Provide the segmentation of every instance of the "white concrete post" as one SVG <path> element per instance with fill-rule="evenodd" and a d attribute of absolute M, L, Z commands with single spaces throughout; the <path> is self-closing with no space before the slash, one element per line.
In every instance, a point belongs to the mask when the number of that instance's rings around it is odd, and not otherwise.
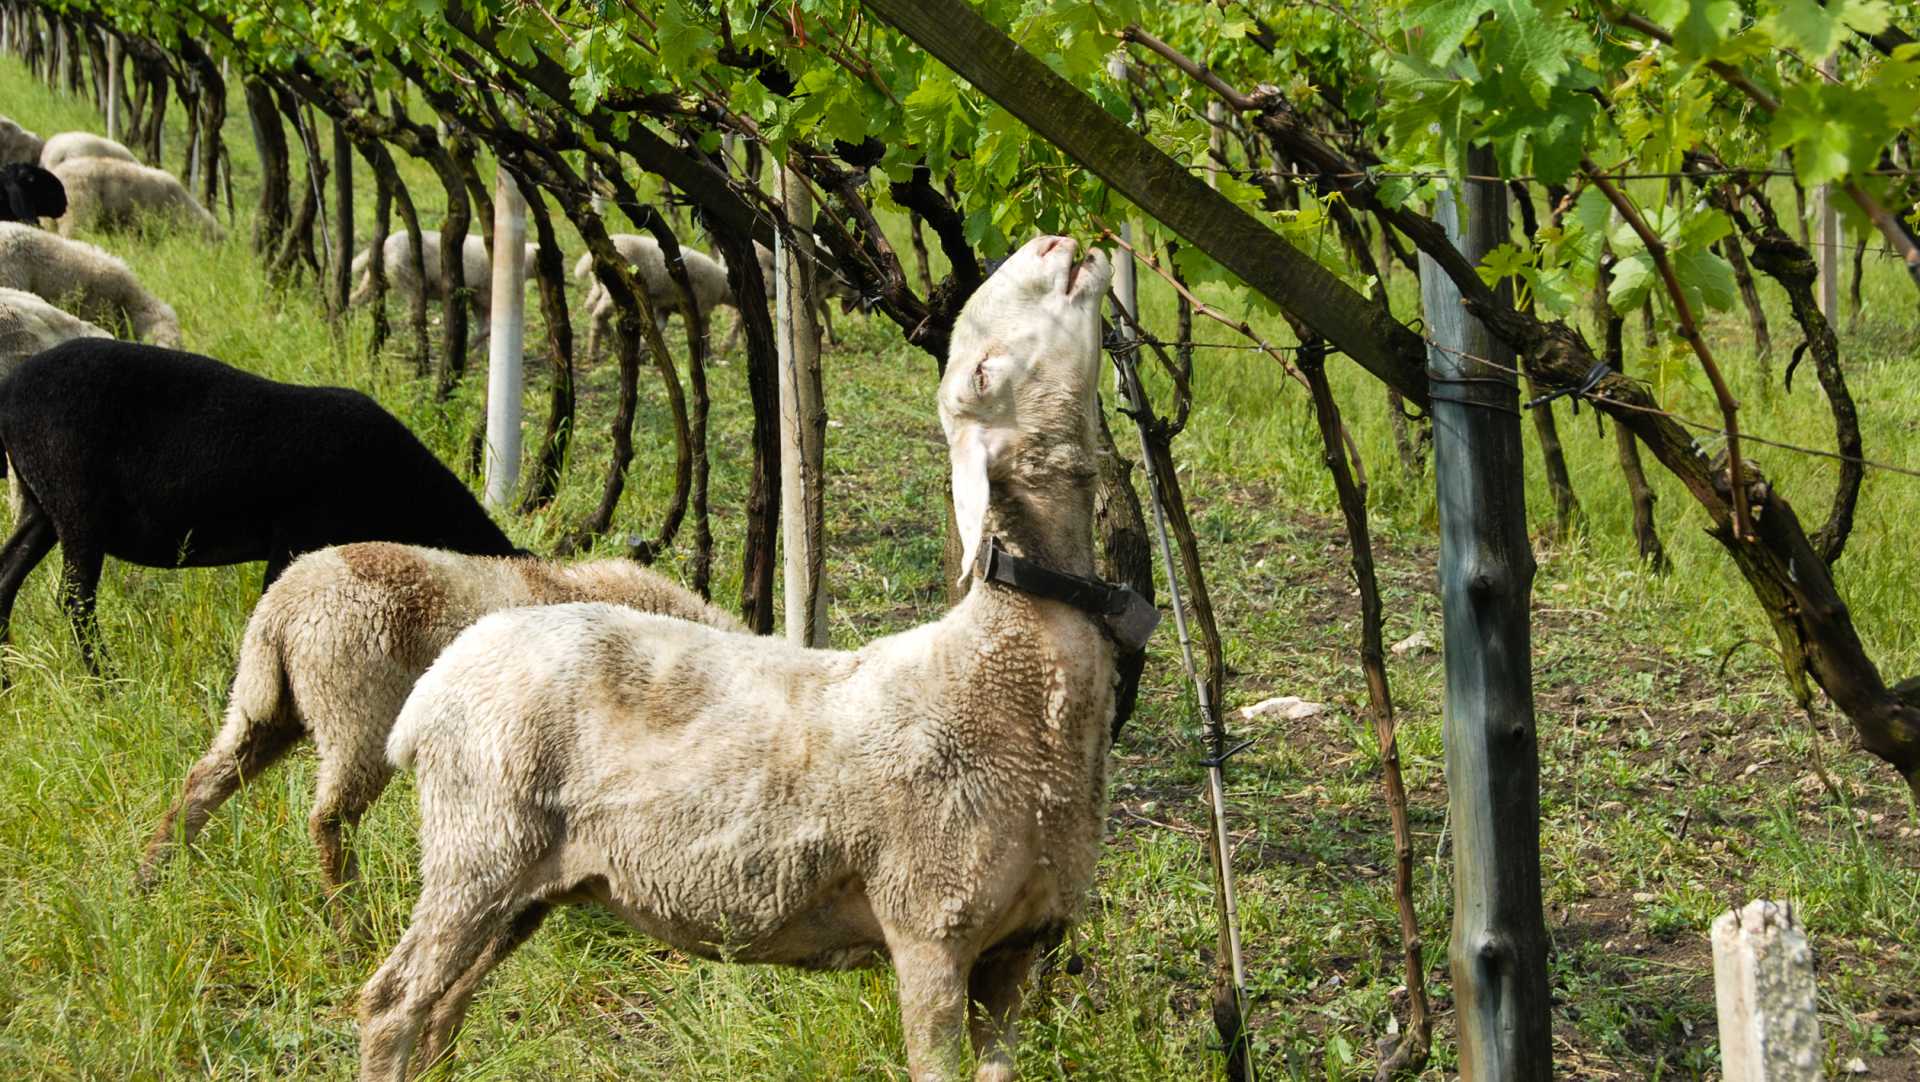
<path fill-rule="evenodd" d="M 525 204 L 515 182 L 505 169 L 497 169 L 492 261 L 485 469 L 485 498 L 489 508 L 506 508 L 515 493 L 521 456 L 525 266 Z"/>
<path fill-rule="evenodd" d="M 1209 159 L 1206 179 L 1210 186 L 1217 189 L 1219 185 L 1220 170 L 1226 168 L 1226 131 L 1227 115 L 1224 103 L 1215 98 L 1207 104 L 1207 116 L 1209 124 Z"/>
<path fill-rule="evenodd" d="M 108 71 L 107 76 L 106 131 L 107 138 L 117 141 L 120 139 L 119 128 L 119 113 L 121 68 L 120 43 L 117 37 L 108 34 L 107 45 Z"/>
<path fill-rule="evenodd" d="M 781 501 L 786 636 L 790 642 L 820 648 L 827 644 L 824 569 L 824 533 L 823 470 L 826 418 L 823 398 L 811 246 L 812 210 L 811 194 L 804 177 L 782 166 L 776 168 L 776 181 L 791 231 L 775 230 L 776 340 L 779 370 Z"/>
<path fill-rule="evenodd" d="M 1717 917 L 1711 928 L 1719 1030 L 1724 1082 L 1820 1082 L 1824 1078 L 1811 949 L 1789 903 L 1761 900 Z"/>
<path fill-rule="evenodd" d="M 1815 191 L 1814 211 L 1816 256 L 1818 271 L 1818 300 L 1821 311 L 1831 323 L 1837 324 L 1839 317 L 1839 270 L 1838 254 L 1842 240 L 1832 184 L 1822 184 Z M 1828 56 L 1819 66 L 1820 73 L 1831 82 L 1837 77 L 1837 54 Z"/>

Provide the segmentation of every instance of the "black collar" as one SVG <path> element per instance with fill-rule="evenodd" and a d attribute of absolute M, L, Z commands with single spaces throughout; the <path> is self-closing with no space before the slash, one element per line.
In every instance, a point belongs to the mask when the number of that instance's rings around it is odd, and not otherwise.
<path fill-rule="evenodd" d="M 1161 618 L 1158 609 L 1133 588 L 1093 578 L 1061 572 L 1007 552 L 994 537 L 986 550 L 982 578 L 1037 597 L 1065 602 L 1093 616 L 1124 652 L 1141 652 Z"/>

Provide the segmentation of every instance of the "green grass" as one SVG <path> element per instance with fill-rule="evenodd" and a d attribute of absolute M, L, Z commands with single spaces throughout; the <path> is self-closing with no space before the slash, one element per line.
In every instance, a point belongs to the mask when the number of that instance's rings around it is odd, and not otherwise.
<path fill-rule="evenodd" d="M 1537 556 L 1535 660 L 1542 742 L 1543 865 L 1561 1077 L 1702 1078 L 1717 1075 L 1706 924 L 1726 905 L 1765 895 L 1798 902 L 1816 948 L 1830 1064 L 1860 1055 L 1878 1078 L 1920 1079 L 1920 839 L 1910 803 L 1887 769 L 1848 747 L 1845 721 L 1825 712 L 1816 731 L 1796 716 L 1765 650 L 1731 648 L 1769 636 L 1756 606 L 1683 492 L 1659 475 L 1659 516 L 1676 570 L 1656 577 L 1637 567 L 1610 436 L 1562 410 L 1561 425 L 1587 521 L 1576 539 L 1549 543 L 1545 487 L 1530 464 Z M 216 722 L 259 568 L 161 571 L 109 563 L 101 619 L 117 675 L 104 683 L 85 676 L 55 604 L 52 562 L 31 578 L 16 615 L 0 764 L 0 1073 L 11 1077 L 351 1077 L 355 1059 L 354 994 L 404 924 L 415 887 L 412 786 L 403 778 L 358 834 L 373 947 L 352 948 L 332 933 L 304 826 L 312 760 L 301 754 L 233 800 L 153 897 L 131 891 L 139 847 Z M 1259 740 L 1230 773 L 1245 938 L 1264 1077 L 1361 1079 L 1400 999 L 1387 829 L 1364 702 L 1345 546 L 1304 396 L 1257 354 L 1204 351 L 1193 423 L 1176 447 L 1227 643 L 1230 706 L 1291 693 L 1333 704 L 1314 720 L 1237 726 Z M 689 962 L 592 910 L 568 910 L 501 968 L 478 999 L 448 1077 L 901 1078 L 903 1059 L 890 973 L 814 974 Z M 1218 1076 L 1206 1008 L 1213 937 L 1196 749 L 1171 634 L 1160 637 L 1134 721 L 1116 751 L 1109 851 L 1072 947 L 1086 967 L 1050 975 L 1025 1024 L 1023 1078 L 1158 1079 Z M 879 319 L 855 320 L 827 360 L 831 619 L 836 644 L 856 644 L 938 613 L 944 454 L 933 409 L 932 364 Z M 246 245 L 257 168 L 243 142 L 233 147 L 242 219 L 221 246 L 173 236 L 99 238 L 179 310 L 189 347 L 277 379 L 366 388 L 455 463 L 479 412 L 477 379 L 442 406 L 399 358 L 366 359 L 364 318 L 332 326 L 305 287 L 274 293 Z M 1368 465 L 1391 639 L 1437 627 L 1430 476 L 1408 476 L 1393 458 L 1381 390 L 1349 366 L 1335 365 L 1336 386 Z M 1454 1066 L 1444 953 L 1450 916 L 1436 657 L 1392 660 L 1417 847 L 1417 898 L 1440 1014 L 1433 1079 Z M 1920 514 L 1920 484 L 1874 473 L 1839 576 L 1863 638 L 1890 678 L 1920 670 L 1908 527 Z M 1920 422 L 1911 288 L 1888 261 L 1870 261 L 1866 313 L 1842 338 L 1871 456 L 1919 466 L 1904 435 Z M 736 598 L 749 414 L 738 353 L 713 368 L 716 597 Z M 1736 315 L 1709 324 L 1754 432 L 1825 447 L 1832 436 L 1813 380 L 1768 390 Z M 585 375 L 580 440 L 557 506 L 507 528 L 542 550 L 598 498 L 614 380 L 605 365 Z M 652 534 L 671 488 L 671 449 L 658 380 L 643 376 L 638 458 L 616 531 Z M 1714 411 L 1690 358 L 1630 334 L 1633 366 L 1671 407 L 1704 419 Z M 42 132 L 101 125 L 88 107 L 45 91 L 10 60 L 0 60 L 7 113 Z M 1764 448 L 1756 456 L 1810 521 L 1823 517 L 1833 464 Z M 1171 327 L 1172 299 L 1143 275 L 1148 323 Z M 431 226 L 439 196 L 426 171 L 402 163 Z M 1397 311 L 1412 310 L 1403 273 L 1391 284 Z M 1784 307 L 1773 308 L 1776 339 L 1793 342 Z M 1245 298 L 1217 289 L 1210 299 L 1237 314 Z M 537 427 L 544 386 L 536 379 L 527 406 Z M 1840 795 L 1820 784 L 1813 763 L 1824 761 Z M 663 562 L 678 574 L 689 536 Z M 237 98 L 229 136 L 246 137 Z"/>

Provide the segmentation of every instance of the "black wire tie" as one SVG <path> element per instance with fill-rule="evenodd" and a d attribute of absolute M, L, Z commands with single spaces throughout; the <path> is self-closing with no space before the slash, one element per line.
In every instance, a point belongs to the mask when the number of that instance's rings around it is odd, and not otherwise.
<path fill-rule="evenodd" d="M 1229 759 L 1250 747 L 1257 742 L 1257 738 L 1250 738 L 1215 757 L 1201 759 L 1198 764 L 1210 769 L 1224 767 Z"/>
<path fill-rule="evenodd" d="M 1579 398 L 1591 393 L 1607 375 L 1613 374 L 1613 369 L 1603 361 L 1594 365 L 1586 374 L 1578 385 L 1574 387 L 1557 389 L 1526 402 L 1524 408 L 1531 409 L 1544 405 L 1560 397 L 1574 396 L 1573 409 L 1577 413 Z"/>

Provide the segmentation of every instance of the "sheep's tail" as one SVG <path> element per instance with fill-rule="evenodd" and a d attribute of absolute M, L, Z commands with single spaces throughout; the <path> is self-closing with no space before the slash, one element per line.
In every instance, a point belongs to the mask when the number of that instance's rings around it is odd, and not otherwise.
<path fill-rule="evenodd" d="M 392 766 L 400 770 L 411 770 L 414 764 L 422 728 L 418 712 L 403 709 L 387 742 L 385 755 Z"/>
<path fill-rule="evenodd" d="M 243 731 L 277 724 L 291 706 L 291 689 L 284 661 L 281 638 L 272 618 L 273 613 L 263 604 L 248 623 L 229 698 L 226 727 Z"/>
<path fill-rule="evenodd" d="M 422 693 L 427 687 L 433 672 L 431 668 L 415 686 L 414 693 L 409 695 L 389 735 L 386 747 L 386 756 L 390 764 L 401 770 L 412 770 L 422 738 L 434 715 L 432 704 L 438 696 Z"/>

